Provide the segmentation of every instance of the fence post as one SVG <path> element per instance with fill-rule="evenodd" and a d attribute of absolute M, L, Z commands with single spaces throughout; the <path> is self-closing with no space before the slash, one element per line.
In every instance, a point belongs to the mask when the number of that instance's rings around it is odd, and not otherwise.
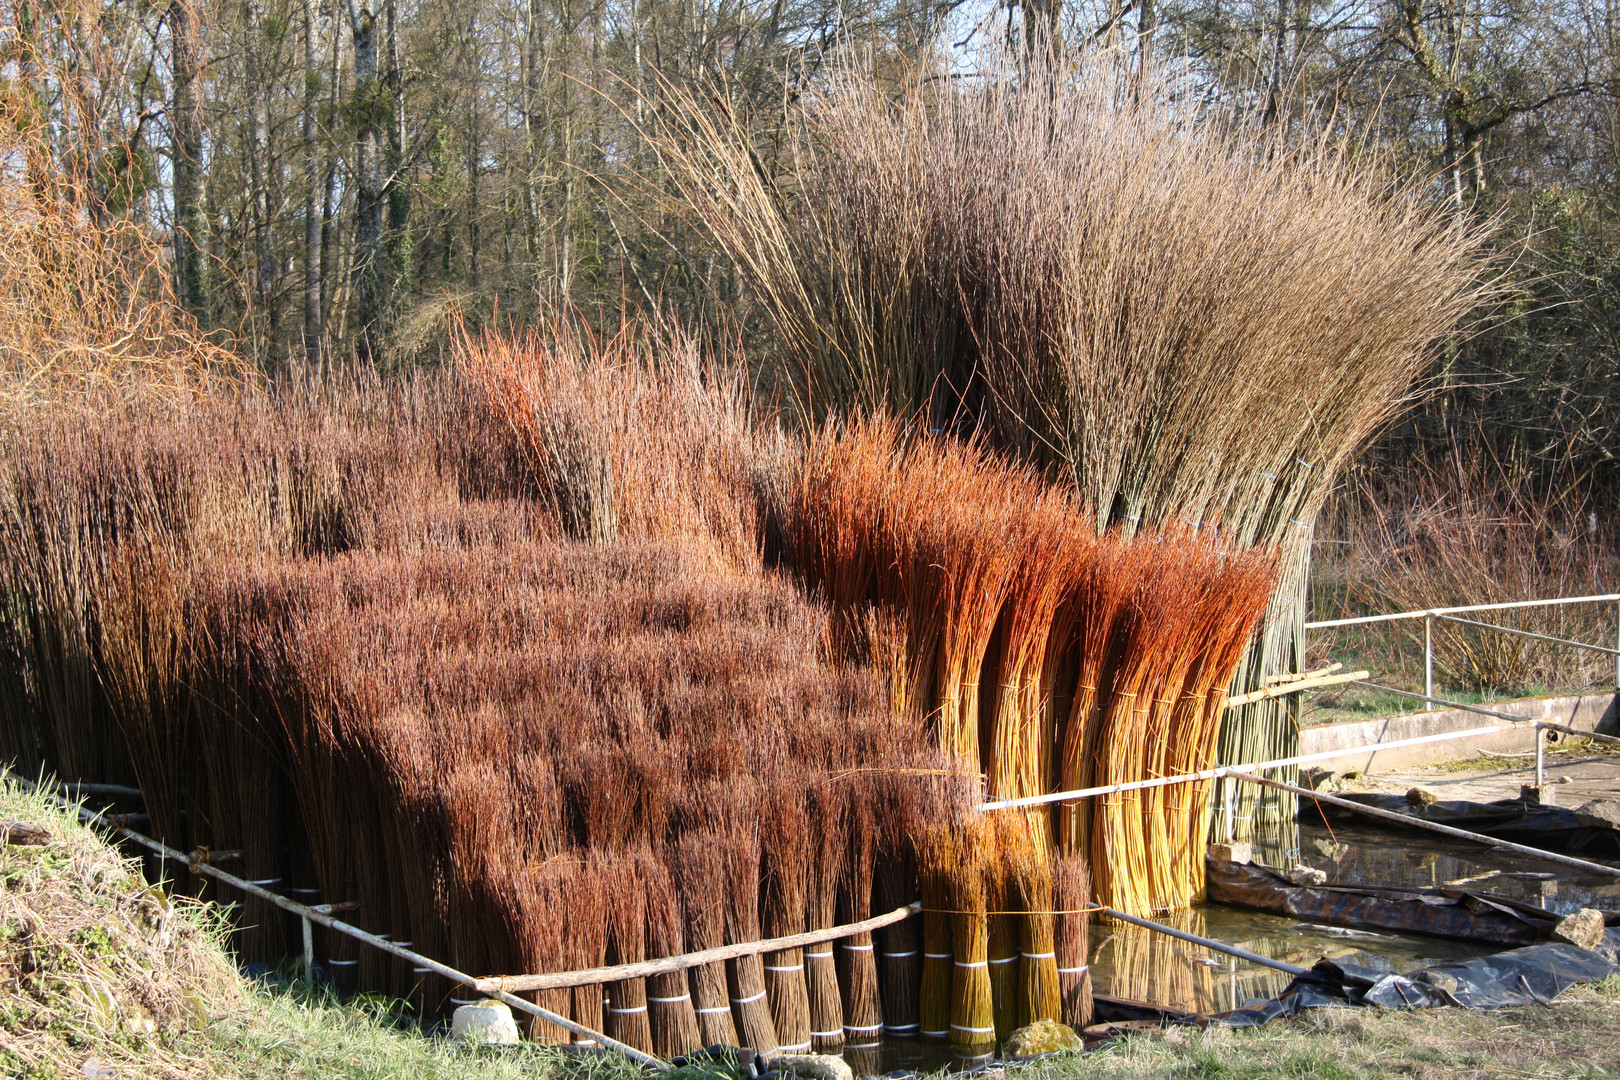
<path fill-rule="evenodd" d="M 1426 615 L 1424 621 L 1424 637 L 1425 695 L 1430 698 L 1434 697 L 1433 677 L 1432 616 Z M 1434 705 L 1432 701 L 1424 701 L 1424 711 L 1434 711 Z"/>
<path fill-rule="evenodd" d="M 1616 649 L 1620 651 L 1620 601 L 1617 601 L 1615 610 L 1617 623 L 1616 636 Z M 1616 672 L 1616 683 L 1617 693 L 1620 693 L 1620 652 L 1615 656 Z"/>
<path fill-rule="evenodd" d="M 1544 786 L 1544 762 L 1546 729 L 1538 722 L 1534 725 L 1536 738 L 1536 784 L 1538 796 Z"/>

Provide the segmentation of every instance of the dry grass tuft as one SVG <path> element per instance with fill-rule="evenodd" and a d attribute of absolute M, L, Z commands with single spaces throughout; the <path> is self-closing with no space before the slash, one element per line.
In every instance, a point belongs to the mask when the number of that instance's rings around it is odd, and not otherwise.
<path fill-rule="evenodd" d="M 8 782 L 0 792 L 7 813 L 45 824 L 50 838 L 40 846 L 0 845 L 0 1064 L 11 1075 L 52 1075 L 72 1070 L 91 1055 L 106 1068 L 176 1075 L 194 1063 L 180 1041 L 243 1005 L 240 986 L 200 908 L 144 882 L 138 863 L 123 859 L 40 797 L 23 795 Z"/>

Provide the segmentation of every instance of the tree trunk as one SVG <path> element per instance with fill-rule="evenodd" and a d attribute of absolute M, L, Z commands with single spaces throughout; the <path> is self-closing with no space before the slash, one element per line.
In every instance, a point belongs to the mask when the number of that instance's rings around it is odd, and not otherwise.
<path fill-rule="evenodd" d="M 354 53 L 355 86 L 353 99 L 356 122 L 356 218 L 355 253 L 356 315 L 355 338 L 356 359 L 362 363 L 373 363 L 378 359 L 382 290 L 382 241 L 383 199 L 377 124 L 380 97 L 377 73 L 376 17 L 364 6 L 357 7 L 350 1 L 350 16 Z"/>
<path fill-rule="evenodd" d="M 206 327 L 207 316 L 202 257 L 197 243 L 203 232 L 198 164 L 201 142 L 196 85 L 197 68 L 195 32 L 188 4 L 178 3 L 170 13 L 171 62 L 174 75 L 171 123 L 174 216 L 173 223 L 173 286 L 178 302 Z"/>
<path fill-rule="evenodd" d="M 256 328 L 255 345 L 269 373 L 274 376 L 278 369 L 273 305 L 275 269 L 271 246 L 271 196 L 269 188 L 269 77 L 260 62 L 267 47 L 263 29 L 263 6 L 261 0 L 248 0 L 244 11 L 247 39 L 244 61 L 249 84 L 249 159 L 250 199 L 253 217 L 254 275 L 254 301 L 258 310 L 251 324 Z"/>
<path fill-rule="evenodd" d="M 309 379 L 317 378 L 321 372 L 322 340 L 324 331 L 322 242 L 323 238 L 323 207 L 320 163 L 318 152 L 318 108 L 321 77 L 318 61 L 318 17 L 316 0 L 303 0 L 305 24 L 304 47 L 305 81 L 303 99 L 302 134 L 304 166 L 304 251 L 303 330 L 305 362 Z"/>
<path fill-rule="evenodd" d="M 412 237 L 410 233 L 411 191 L 405 180 L 405 117 L 402 67 L 400 63 L 398 40 L 397 0 L 385 0 L 385 18 L 387 38 L 387 67 L 385 80 L 390 108 L 384 189 L 387 212 L 387 271 L 393 291 L 408 289 L 414 276 Z"/>

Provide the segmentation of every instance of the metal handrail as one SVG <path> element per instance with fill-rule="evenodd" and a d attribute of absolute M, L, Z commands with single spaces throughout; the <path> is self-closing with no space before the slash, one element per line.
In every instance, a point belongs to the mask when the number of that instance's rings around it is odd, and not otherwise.
<path fill-rule="evenodd" d="M 1341 619 L 1310 621 L 1304 624 L 1306 629 L 1320 629 L 1414 618 L 1435 617 L 1467 612 L 1550 606 L 1579 603 L 1620 601 L 1620 594 L 1611 593 L 1572 597 L 1567 597 L 1426 609 Z"/>
<path fill-rule="evenodd" d="M 1581 596 L 1446 607 L 1328 620 L 1309 621 L 1304 624 L 1304 630 L 1333 628 L 1423 618 L 1425 697 L 1433 702 L 1434 680 L 1433 621 L 1437 619 L 1577 648 L 1601 652 L 1615 656 L 1615 686 L 1620 693 L 1620 593 Z M 1616 603 L 1616 644 L 1614 648 L 1553 637 L 1522 630 L 1456 617 L 1459 613 L 1506 610 L 1601 602 Z"/>

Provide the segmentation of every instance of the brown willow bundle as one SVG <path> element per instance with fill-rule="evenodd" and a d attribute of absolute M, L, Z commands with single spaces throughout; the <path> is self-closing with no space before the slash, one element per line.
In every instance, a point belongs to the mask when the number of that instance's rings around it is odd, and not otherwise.
<path fill-rule="evenodd" d="M 945 963 L 949 963 L 948 924 L 941 915 L 924 912 L 921 919 L 912 918 L 879 930 L 875 941 L 879 952 L 878 977 L 883 1028 L 886 1034 L 909 1038 L 921 1033 L 920 1002 L 938 999 L 940 982 L 930 985 L 930 995 L 923 994 L 923 972 L 929 970 L 944 975 L 943 986 L 948 987 L 948 971 L 931 964 L 925 968 L 924 950 L 945 952 Z M 917 899 L 915 858 L 909 849 L 883 848 L 881 859 L 886 867 L 874 877 L 874 901 L 879 910 L 890 911 Z M 940 1026 L 929 1031 L 948 1032 L 948 1009 L 940 1008 Z M 947 927 L 942 939 L 938 927 Z M 858 1014 L 851 1008 L 851 1021 Z"/>
<path fill-rule="evenodd" d="M 764 914 L 763 928 L 765 937 L 779 937 L 802 933 L 806 928 L 808 878 L 810 871 L 810 848 L 813 832 L 798 770 L 783 760 L 776 771 L 777 785 L 763 794 L 760 823 Z M 765 953 L 763 969 L 771 1012 L 780 1050 L 790 1053 L 809 1053 L 812 1041 L 812 1017 L 802 948 Z"/>
<path fill-rule="evenodd" d="M 742 944 L 760 940 L 759 895 L 754 885 L 762 880 L 757 832 L 734 819 L 728 832 L 718 837 L 725 859 L 726 871 L 726 944 Z M 771 1006 L 767 999 L 767 984 L 763 957 L 755 954 L 728 961 L 730 995 L 736 1029 L 742 1045 L 762 1054 L 774 1052 L 780 1045 Z M 743 795 L 737 801 L 752 810 L 753 800 Z"/>
<path fill-rule="evenodd" d="M 830 917 L 821 906 L 821 915 L 843 924 L 861 922 L 871 917 L 874 892 L 874 868 L 881 836 L 878 819 L 882 789 L 866 780 L 868 774 L 856 774 L 836 780 L 846 791 L 847 842 L 843 854 L 841 904 L 836 903 Z M 884 1025 L 876 946 L 871 932 L 862 932 L 837 942 L 836 987 L 842 991 L 842 1034 L 845 1050 L 870 1050 L 880 1045 Z"/>
<path fill-rule="evenodd" d="M 586 872 L 586 860 L 576 855 L 574 873 L 565 878 L 564 960 L 568 970 L 582 970 L 606 966 L 608 956 L 608 930 L 607 909 L 611 899 L 602 894 L 599 876 Z M 606 995 L 603 985 L 595 984 L 571 988 L 571 1019 L 593 1031 L 606 1033 Z M 595 1041 L 575 1035 L 572 1041 L 581 1045 L 595 1045 Z"/>
<path fill-rule="evenodd" d="M 729 885 L 720 835 L 710 830 L 692 830 L 676 841 L 670 860 L 685 919 L 685 939 L 691 951 L 701 951 L 725 945 L 725 893 Z M 688 973 L 702 1045 L 739 1046 L 728 990 L 724 961 L 691 968 Z"/>
<path fill-rule="evenodd" d="M 918 987 L 919 1034 L 923 1037 L 945 1039 L 952 1036 L 953 991 L 955 980 L 953 922 L 951 914 L 955 905 L 951 885 L 952 875 L 961 869 L 950 857 L 956 852 L 943 838 L 926 832 L 919 841 L 929 850 L 919 853 L 920 890 L 923 907 L 922 959 Z"/>
<path fill-rule="evenodd" d="M 809 866 L 805 881 L 808 930 L 819 930 L 838 925 L 838 900 L 845 883 L 849 824 L 845 816 L 849 788 L 830 781 L 809 788 L 807 809 Z M 845 1041 L 845 1019 L 833 941 L 807 946 L 803 952 L 812 1048 L 815 1053 L 832 1053 L 841 1050 Z"/>
<path fill-rule="evenodd" d="M 646 959 L 647 922 L 647 895 L 643 878 L 640 852 L 626 852 L 615 856 L 599 856 L 591 868 L 603 876 L 603 888 L 608 904 L 608 924 L 609 963 L 615 965 L 637 963 Z M 606 1035 L 650 1053 L 655 1049 L 649 1018 L 645 979 L 633 978 L 607 983 Z"/>
<path fill-rule="evenodd" d="M 688 982 L 688 971 L 679 971 L 650 977 L 648 981 L 649 1018 L 656 1052 L 666 1058 L 696 1050 L 704 1046 Z M 642 878 L 647 897 L 648 949 L 654 957 L 678 956 L 686 952 L 683 930 L 683 914 L 666 858 L 655 858 L 648 854 L 642 865 Z"/>
<path fill-rule="evenodd" d="M 515 338 L 492 333 L 476 338 L 463 334 L 455 343 L 458 363 L 484 391 L 490 406 L 525 450 L 539 485 L 542 502 L 563 535 L 600 543 L 619 536 L 682 537 L 731 562 L 747 566 L 757 562 L 763 522 L 754 484 L 758 457 L 748 416 L 746 364 L 709 354 L 696 338 L 671 325 L 651 327 L 629 320 L 609 339 L 594 334 L 574 312 L 559 312 L 547 332 L 533 331 Z"/>
<path fill-rule="evenodd" d="M 1090 912 L 1093 902 L 1090 878 L 1085 862 L 1076 855 L 1060 851 L 1054 855 L 1052 866 L 1052 899 L 1057 912 L 1055 942 L 1062 1020 L 1079 1032 L 1090 1023 L 1092 1016 L 1092 982 L 1089 960 Z"/>

